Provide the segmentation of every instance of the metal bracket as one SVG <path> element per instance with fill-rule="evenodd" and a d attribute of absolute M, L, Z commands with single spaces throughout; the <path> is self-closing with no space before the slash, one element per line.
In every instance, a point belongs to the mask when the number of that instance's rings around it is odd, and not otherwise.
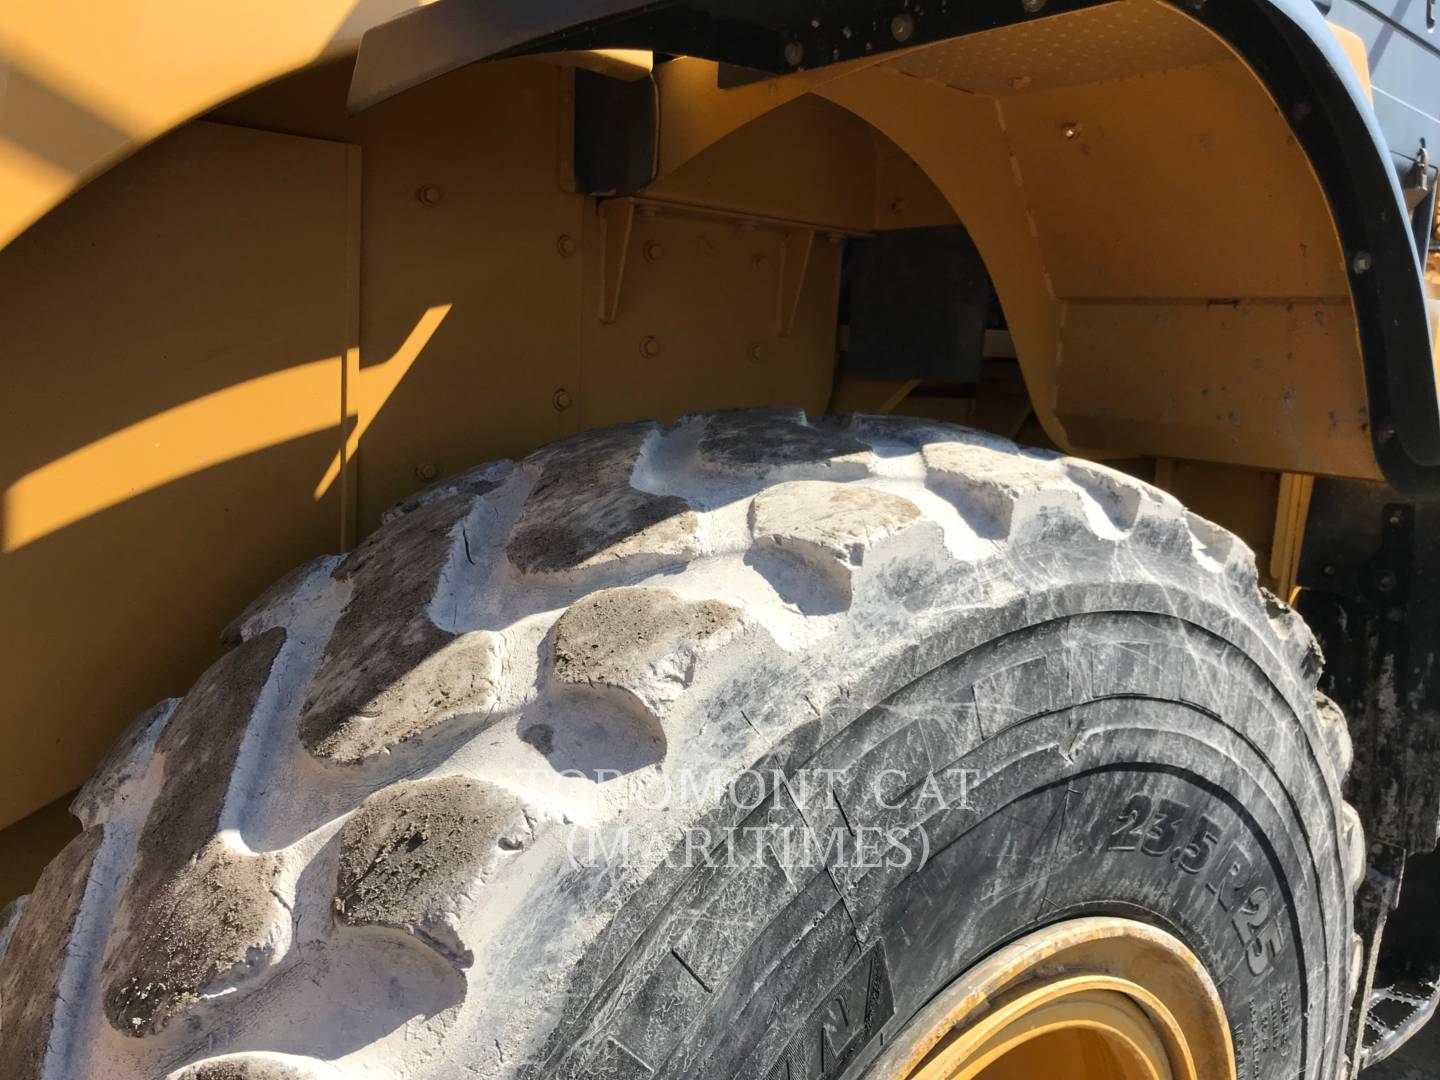
<path fill-rule="evenodd" d="M 793 330 L 815 237 L 815 229 L 804 228 L 785 233 L 782 243 L 782 255 L 777 312 L 777 333 L 782 337 L 788 337 Z"/>
<path fill-rule="evenodd" d="M 829 242 L 838 243 L 848 238 L 864 238 L 871 234 L 826 226 L 640 197 L 620 197 L 601 200 L 598 205 L 602 226 L 602 262 L 603 282 L 599 318 L 602 323 L 613 323 L 616 319 L 623 289 L 636 216 L 698 218 L 732 223 L 740 228 L 764 230 L 780 234 L 780 264 L 776 301 L 776 331 L 779 337 L 787 337 L 793 332 L 817 234 L 822 232 Z"/>
<path fill-rule="evenodd" d="M 1277 594 L 1289 602 L 1293 602 L 1297 583 L 1304 532 L 1315 478 L 1301 474 L 1281 473 L 1269 569 Z"/>
<path fill-rule="evenodd" d="M 602 201 L 598 206 L 602 222 L 602 266 L 603 282 L 599 318 L 602 323 L 613 323 L 616 317 L 637 207 L 637 200 L 621 198 Z"/>

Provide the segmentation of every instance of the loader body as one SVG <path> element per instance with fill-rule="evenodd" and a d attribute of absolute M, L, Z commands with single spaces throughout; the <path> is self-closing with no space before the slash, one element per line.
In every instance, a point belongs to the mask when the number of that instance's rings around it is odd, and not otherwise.
<path fill-rule="evenodd" d="M 1360 752 L 1350 795 L 1380 849 L 1358 927 L 1369 958 L 1354 1017 L 1362 1027 L 1373 989 L 1440 979 L 1440 934 L 1402 884 L 1404 864 L 1425 868 L 1440 828 L 1437 584 L 1440 550 L 1428 538 L 1440 492 L 1434 243 L 1440 68 L 1432 6 L 1337 0 L 1145 0 L 874 4 L 868 1 L 496 4 L 466 0 L 225 4 L 22 2 L 0 11 L 0 678 L 0 838 L 19 894 L 56 848 L 58 805 L 84 780 L 127 718 L 182 689 L 221 652 L 220 630 L 286 568 L 372 535 L 386 510 L 459 468 L 615 423 L 745 406 L 798 405 L 814 415 L 855 410 L 952 421 L 1110 465 L 1160 486 L 1255 549 L 1263 583 L 1314 621 Z M 1408 948 L 1382 956 L 1385 923 L 1398 909 Z"/>

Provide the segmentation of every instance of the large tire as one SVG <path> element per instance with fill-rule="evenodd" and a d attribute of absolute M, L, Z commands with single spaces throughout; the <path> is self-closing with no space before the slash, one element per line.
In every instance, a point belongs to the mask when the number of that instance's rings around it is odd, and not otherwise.
<path fill-rule="evenodd" d="M 233 647 L 180 702 L 164 702 L 135 725 L 74 804 L 86 830 L 46 870 L 27 906 L 10 911 L 0 984 L 0 1058 L 9 1077 L 219 1080 L 328 1077 L 856 1077 L 924 1002 L 979 958 L 1036 927 L 1084 913 L 1120 914 L 1166 927 L 1206 963 L 1227 1008 L 1242 1077 L 1336 1078 L 1352 972 L 1352 890 L 1363 870 L 1363 840 L 1339 792 L 1350 754 L 1342 718 L 1314 691 L 1320 659 L 1300 619 L 1258 589 L 1251 552 L 1156 489 L 1105 468 L 934 423 L 873 417 L 809 423 L 798 412 L 754 411 L 602 430 L 463 475 L 403 504 L 349 557 L 321 559 L 282 580 L 226 631 Z M 838 998 L 863 1003 L 838 1026 L 821 1008 Z"/>

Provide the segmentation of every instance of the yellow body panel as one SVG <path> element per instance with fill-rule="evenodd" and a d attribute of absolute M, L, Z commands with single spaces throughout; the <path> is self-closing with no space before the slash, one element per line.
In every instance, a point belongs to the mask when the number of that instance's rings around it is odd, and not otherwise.
<path fill-rule="evenodd" d="M 419 5 L 419 0 L 311 0 L 299 4 L 277 0 L 232 3 L 153 0 L 98 4 L 85 0 L 13 0 L 0 7 L 0 246 L 4 245 L 84 182 L 128 154 L 189 119 L 229 99 L 326 57 L 352 52 L 365 29 Z"/>
<path fill-rule="evenodd" d="M 1254 93 L 1253 76 L 1227 53 L 1198 55 L 1204 62 L 1123 78 L 982 96 L 934 75 L 967 70 L 957 57 L 924 62 L 926 53 L 954 47 L 942 44 L 824 85 L 816 91 L 868 120 L 905 150 L 935 182 L 975 238 L 999 293 L 1038 417 L 1057 445 L 1094 456 L 1154 453 L 1290 470 L 1379 478 L 1371 446 L 1359 344 L 1339 243 L 1314 175 L 1272 103 Z M 1126 20 L 1186 21 L 1169 9 L 1140 0 L 1101 10 L 1131 9 Z M 1049 20 L 1056 24 L 1093 18 L 1086 11 Z M 990 32 L 977 38 L 1021 34 L 1024 27 Z"/>
<path fill-rule="evenodd" d="M 354 297 L 343 274 L 351 211 L 343 197 L 355 158 L 345 145 L 203 123 L 186 128 L 101 180 L 0 255 L 0 325 L 4 325 L 4 388 L 0 395 L 0 597 L 0 680 L 5 687 L 5 748 L 0 758 L 0 820 L 11 821 L 79 784 L 128 716 L 185 687 L 219 651 L 218 630 L 264 586 L 307 554 L 335 546 L 342 515 L 338 490 L 313 494 L 339 446 L 342 370 Z M 131 212 L 112 212 L 117 199 Z"/>

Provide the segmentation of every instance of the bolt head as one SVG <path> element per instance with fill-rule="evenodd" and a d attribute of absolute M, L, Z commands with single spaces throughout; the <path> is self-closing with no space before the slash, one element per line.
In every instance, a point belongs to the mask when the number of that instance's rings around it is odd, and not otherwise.
<path fill-rule="evenodd" d="M 654 263 L 663 259 L 664 253 L 663 245 L 657 241 L 650 241 L 644 245 L 644 255 L 647 261 Z"/>
<path fill-rule="evenodd" d="M 1388 523 L 1392 526 L 1399 526 L 1403 524 L 1405 519 L 1404 512 L 1398 509 L 1390 511 L 1388 518 Z"/>
<path fill-rule="evenodd" d="M 552 405 L 558 411 L 563 411 L 571 407 L 573 400 L 569 392 L 564 388 L 557 388 L 552 396 Z"/>
<path fill-rule="evenodd" d="M 435 184 L 426 184 L 417 189 L 416 196 L 420 203 L 428 207 L 438 206 L 444 199 L 444 189 Z"/>
<path fill-rule="evenodd" d="M 901 43 L 907 42 L 913 36 L 915 28 L 915 21 L 913 16 L 907 13 L 901 13 L 893 17 L 890 24 L 891 35 L 896 42 Z"/>
<path fill-rule="evenodd" d="M 1357 251 L 1352 259 L 1352 268 L 1356 274 L 1363 274 L 1369 271 L 1373 266 L 1373 258 L 1369 252 L 1365 251 Z"/>
<path fill-rule="evenodd" d="M 641 355 L 650 358 L 658 357 L 662 351 L 662 346 L 658 339 L 653 336 L 647 336 L 641 340 L 639 347 Z"/>
<path fill-rule="evenodd" d="M 1322 568 L 1321 572 L 1324 577 L 1329 578 L 1334 578 L 1338 572 L 1335 565 L 1327 563 Z"/>
<path fill-rule="evenodd" d="M 434 463 L 428 462 L 423 462 L 416 466 L 415 471 L 416 477 L 422 481 L 427 482 L 435 480 L 438 475 L 438 468 Z"/>
<path fill-rule="evenodd" d="M 1078 137 L 1080 130 L 1080 123 L 1071 121 L 1064 123 L 1061 129 L 1063 137 L 1068 140 L 1072 140 Z"/>
<path fill-rule="evenodd" d="M 752 363 L 760 363 L 764 361 L 766 357 L 766 351 L 763 343 L 755 342 L 750 345 L 748 352 L 749 358 Z"/>
<path fill-rule="evenodd" d="M 561 234 L 558 238 L 556 244 L 557 251 L 562 257 L 567 258 L 572 257 L 578 249 L 578 245 L 576 239 L 572 236 L 568 234 Z"/>
<path fill-rule="evenodd" d="M 1039 12 L 1045 7 L 1047 0 L 1022 0 L 1022 7 L 1025 12 L 1033 14 Z"/>
<path fill-rule="evenodd" d="M 802 63 L 804 59 L 804 47 L 802 43 L 797 41 L 791 41 L 786 44 L 784 48 L 784 58 L 787 64 L 793 67 L 799 67 Z"/>
<path fill-rule="evenodd" d="M 1398 583 L 1398 579 L 1395 573 L 1389 570 L 1383 570 L 1376 575 L 1376 585 L 1379 590 L 1383 592 L 1389 592 L 1394 590 Z"/>

